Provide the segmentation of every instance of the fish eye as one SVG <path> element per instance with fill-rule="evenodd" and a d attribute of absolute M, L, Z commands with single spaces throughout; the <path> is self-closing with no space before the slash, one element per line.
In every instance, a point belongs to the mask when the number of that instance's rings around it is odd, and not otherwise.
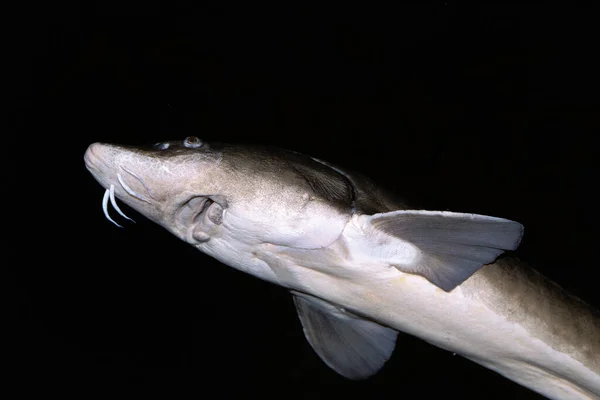
<path fill-rule="evenodd" d="M 153 147 L 159 150 L 164 150 L 169 148 L 169 143 L 165 142 L 154 143 Z"/>
<path fill-rule="evenodd" d="M 185 147 L 190 148 L 198 148 L 202 146 L 203 144 L 202 140 L 194 136 L 190 136 L 185 138 L 183 143 Z"/>

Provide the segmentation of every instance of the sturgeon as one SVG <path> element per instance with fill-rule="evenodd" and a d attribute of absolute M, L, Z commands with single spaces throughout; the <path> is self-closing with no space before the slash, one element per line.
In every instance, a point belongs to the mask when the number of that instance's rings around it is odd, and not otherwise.
<path fill-rule="evenodd" d="M 266 147 L 206 143 L 192 135 L 181 141 L 170 141 L 139 147 L 99 143 L 90 144 L 84 157 L 86 167 L 106 191 L 103 200 L 104 214 L 117 225 L 108 213 L 108 201 L 126 219 L 116 202 L 116 198 L 194 247 L 225 264 L 285 288 L 291 293 L 306 339 L 325 364 L 347 379 L 366 379 L 381 369 L 394 351 L 398 331 L 414 335 L 438 347 L 459 354 L 549 398 L 554 399 L 600 399 L 600 313 L 515 258 L 502 253 L 516 249 L 524 232 L 522 225 L 509 219 L 473 214 L 412 209 L 367 178 L 324 161 L 291 151 Z"/>

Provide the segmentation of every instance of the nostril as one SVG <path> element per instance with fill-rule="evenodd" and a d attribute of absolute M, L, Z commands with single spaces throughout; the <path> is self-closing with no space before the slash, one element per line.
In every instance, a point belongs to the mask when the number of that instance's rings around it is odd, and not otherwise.
<path fill-rule="evenodd" d="M 154 143 L 153 147 L 159 150 L 165 150 L 169 148 L 169 143 L 165 142 Z"/>
<path fill-rule="evenodd" d="M 190 136 L 185 138 L 183 143 L 185 147 L 190 148 L 198 148 L 202 147 L 203 143 L 202 140 L 197 137 L 193 136 Z"/>

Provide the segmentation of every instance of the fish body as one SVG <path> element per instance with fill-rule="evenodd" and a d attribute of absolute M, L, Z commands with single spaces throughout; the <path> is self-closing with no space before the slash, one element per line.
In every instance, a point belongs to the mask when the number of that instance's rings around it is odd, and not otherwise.
<path fill-rule="evenodd" d="M 323 361 L 336 372 L 350 379 L 366 379 L 381 369 L 394 350 L 398 330 L 412 334 L 432 344 L 475 361 L 552 399 L 600 399 L 600 319 L 597 312 L 520 262 L 501 253 L 517 248 L 524 230 L 518 222 L 488 216 L 440 211 L 414 210 L 366 178 L 320 160 L 291 151 L 271 148 L 205 143 L 193 136 L 181 141 L 163 142 L 149 148 L 93 143 L 84 156 L 87 168 L 107 191 L 103 203 L 107 218 L 109 199 L 120 214 L 115 197 L 201 251 L 234 268 L 281 286 L 291 292 L 306 338 Z"/>

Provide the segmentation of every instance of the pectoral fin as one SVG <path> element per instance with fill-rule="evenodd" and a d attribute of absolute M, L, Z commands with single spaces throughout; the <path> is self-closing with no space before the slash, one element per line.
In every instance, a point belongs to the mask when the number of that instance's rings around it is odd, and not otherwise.
<path fill-rule="evenodd" d="M 305 294 L 292 291 L 297 311 L 307 340 L 314 350 L 327 365 L 341 375 L 350 379 L 365 379 L 379 371 L 390 357 L 395 346 L 397 331 L 357 316 L 321 299 Z"/>
<path fill-rule="evenodd" d="M 365 226 L 373 232 L 375 237 L 380 233 L 384 233 L 386 237 L 377 239 L 380 243 L 372 243 L 373 246 L 385 246 L 406 249 L 405 253 L 413 256 L 400 257 L 390 263 L 403 272 L 421 275 L 437 286 L 449 292 L 469 277 L 484 265 L 493 262 L 504 250 L 513 250 L 518 247 L 523 233 L 523 225 L 510 220 L 482 215 L 434 211 L 420 211 L 410 210 L 376 214 L 368 217 Z M 380 251 L 381 255 L 387 251 Z"/>

